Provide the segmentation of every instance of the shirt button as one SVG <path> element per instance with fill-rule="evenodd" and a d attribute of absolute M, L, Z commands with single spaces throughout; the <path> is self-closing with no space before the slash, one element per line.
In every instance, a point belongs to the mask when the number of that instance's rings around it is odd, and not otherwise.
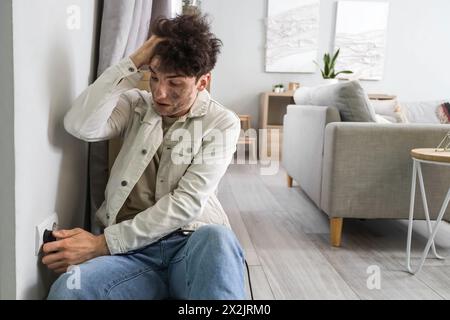
<path fill-rule="evenodd" d="M 161 183 L 165 182 L 163 181 L 165 180 L 160 180 Z"/>
<path fill-rule="evenodd" d="M 110 215 L 108 214 L 106 214 L 106 218 L 109 220 L 110 219 Z"/>
<path fill-rule="evenodd" d="M 145 149 L 143 149 L 142 152 L 143 155 L 145 155 L 149 152 Z"/>
<path fill-rule="evenodd" d="M 130 72 L 135 72 L 135 69 L 132 67 L 131 67 L 127 70 Z"/>
<path fill-rule="evenodd" d="M 123 187 L 127 186 L 128 182 L 127 184 L 127 181 L 122 181 L 121 184 Z"/>

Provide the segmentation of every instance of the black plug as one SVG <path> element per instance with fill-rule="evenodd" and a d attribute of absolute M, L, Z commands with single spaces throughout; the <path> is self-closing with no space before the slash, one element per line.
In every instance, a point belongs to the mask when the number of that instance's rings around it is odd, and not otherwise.
<path fill-rule="evenodd" d="M 43 242 L 44 244 L 49 242 L 53 242 L 57 240 L 56 239 L 53 235 L 53 231 L 52 230 L 48 230 L 46 229 L 43 234 Z"/>

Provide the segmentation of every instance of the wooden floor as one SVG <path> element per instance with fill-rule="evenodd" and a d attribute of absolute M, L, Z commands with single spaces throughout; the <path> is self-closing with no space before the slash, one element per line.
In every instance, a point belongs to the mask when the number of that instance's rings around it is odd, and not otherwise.
<path fill-rule="evenodd" d="M 332 248 L 329 243 L 329 224 L 327 216 L 317 208 L 295 183 L 292 189 L 287 188 L 285 171 L 281 168 L 276 175 L 265 176 L 260 174 L 260 168 L 256 165 L 239 165 L 235 164 L 230 166 L 219 187 L 219 198 L 244 249 L 250 270 L 250 277 L 255 300 L 266 299 L 450 299 L 450 258 L 444 261 L 429 258 L 421 272 L 414 276 L 405 271 L 405 253 L 407 229 L 407 221 L 383 220 L 364 220 L 344 219 L 342 248 Z M 423 222 L 416 222 L 414 227 L 413 248 L 413 263 L 417 263 L 426 241 L 426 229 Z M 450 256 L 450 226 L 442 223 L 436 242 L 439 253 L 445 256 Z M 369 287 L 367 283 L 372 271 L 372 265 L 380 270 L 380 289 Z"/>

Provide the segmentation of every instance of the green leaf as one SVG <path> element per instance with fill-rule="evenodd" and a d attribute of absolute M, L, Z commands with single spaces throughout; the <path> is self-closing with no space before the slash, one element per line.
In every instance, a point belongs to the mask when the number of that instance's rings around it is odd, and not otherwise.
<path fill-rule="evenodd" d="M 353 72 L 348 70 L 343 70 L 345 71 L 341 71 L 337 73 L 336 72 L 336 76 L 340 74 L 353 74 Z"/>
<path fill-rule="evenodd" d="M 324 57 L 324 72 L 326 76 L 328 76 L 330 72 L 330 58 L 329 54 L 325 54 Z"/>
<path fill-rule="evenodd" d="M 333 68 L 334 68 L 337 58 L 340 52 L 340 48 L 339 48 L 334 55 L 331 63 L 332 67 Z"/>

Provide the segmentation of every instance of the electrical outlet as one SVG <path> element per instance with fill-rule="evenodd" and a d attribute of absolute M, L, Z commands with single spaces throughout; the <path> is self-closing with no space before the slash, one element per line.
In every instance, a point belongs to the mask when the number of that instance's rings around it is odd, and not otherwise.
<path fill-rule="evenodd" d="M 46 219 L 43 222 L 36 226 L 35 233 L 35 255 L 38 256 L 40 251 L 43 244 L 43 239 L 45 230 L 53 230 L 55 225 L 56 227 L 58 224 L 58 217 L 56 213 L 54 213 Z"/>

